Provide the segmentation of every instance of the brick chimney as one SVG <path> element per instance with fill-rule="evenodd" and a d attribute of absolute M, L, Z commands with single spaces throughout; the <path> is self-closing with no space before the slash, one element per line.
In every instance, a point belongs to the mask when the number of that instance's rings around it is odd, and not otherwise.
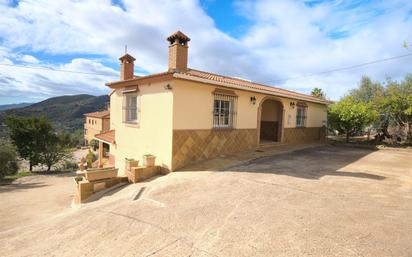
<path fill-rule="evenodd" d="M 126 53 L 126 54 L 119 58 L 120 62 L 120 80 L 124 80 L 133 79 L 134 77 L 134 62 L 136 59 L 130 55 Z"/>
<path fill-rule="evenodd" d="M 170 35 L 167 39 L 170 43 L 169 47 L 168 66 L 169 71 L 183 71 L 187 69 L 188 59 L 188 41 L 190 41 L 190 38 L 186 36 L 186 35 L 179 31 L 178 31 Z"/>

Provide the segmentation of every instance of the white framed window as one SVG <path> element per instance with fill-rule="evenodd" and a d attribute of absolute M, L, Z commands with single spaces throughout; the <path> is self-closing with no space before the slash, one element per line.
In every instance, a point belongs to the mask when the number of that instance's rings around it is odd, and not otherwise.
<path fill-rule="evenodd" d="M 306 126 L 307 112 L 307 106 L 305 105 L 297 105 L 296 123 L 296 127 L 304 127 Z"/>
<path fill-rule="evenodd" d="M 124 123 L 126 123 L 137 124 L 139 120 L 139 98 L 137 93 L 125 93 L 124 95 L 123 108 L 123 114 L 124 120 L 123 118 Z"/>
<path fill-rule="evenodd" d="M 214 94 L 213 111 L 213 128 L 234 128 L 236 119 L 236 104 L 237 96 L 230 95 L 226 95 Z"/>

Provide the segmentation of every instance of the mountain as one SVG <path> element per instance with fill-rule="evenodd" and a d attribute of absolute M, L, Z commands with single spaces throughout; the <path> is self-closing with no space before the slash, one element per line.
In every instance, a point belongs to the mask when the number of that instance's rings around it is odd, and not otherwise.
<path fill-rule="evenodd" d="M 71 132 L 77 129 L 83 129 L 84 118 L 83 114 L 91 112 L 100 111 L 105 109 L 110 98 L 107 95 L 97 96 L 82 94 L 79 95 L 63 96 L 50 98 L 41 102 L 36 103 L 22 108 L 0 111 L 0 130 L 2 128 L 1 124 L 4 124 L 5 118 L 10 115 L 25 117 L 37 116 L 39 117 L 43 116 L 53 123 L 57 130 Z"/>
<path fill-rule="evenodd" d="M 12 104 L 4 105 L 0 105 L 0 111 L 2 111 L 12 109 L 21 108 L 34 104 L 32 103 L 21 103 L 17 104 Z"/>

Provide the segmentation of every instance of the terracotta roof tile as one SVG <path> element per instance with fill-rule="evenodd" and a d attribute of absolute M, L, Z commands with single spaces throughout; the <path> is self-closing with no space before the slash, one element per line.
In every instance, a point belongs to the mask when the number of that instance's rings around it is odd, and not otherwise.
<path fill-rule="evenodd" d="M 99 118 L 110 118 L 110 111 L 108 110 L 104 110 L 106 111 L 97 112 L 85 113 L 84 116 Z"/>
<path fill-rule="evenodd" d="M 113 144 L 115 144 L 115 130 L 111 130 L 98 134 L 96 134 L 95 137 L 96 138 L 103 141 Z"/>
<path fill-rule="evenodd" d="M 172 42 L 176 40 L 176 39 L 180 39 L 186 41 L 190 41 L 190 38 L 180 31 L 176 31 L 176 32 L 172 34 L 168 37 L 167 38 L 168 41 Z"/>
<path fill-rule="evenodd" d="M 287 95 L 293 98 L 318 102 L 331 103 L 330 101 L 321 99 L 316 97 L 296 92 L 272 86 L 265 85 L 256 83 L 249 81 L 225 76 L 211 73 L 192 69 L 187 70 L 179 73 L 199 78 L 218 82 L 231 84 L 245 88 L 245 90 L 252 90 L 254 89 L 268 91 L 281 94 Z"/>

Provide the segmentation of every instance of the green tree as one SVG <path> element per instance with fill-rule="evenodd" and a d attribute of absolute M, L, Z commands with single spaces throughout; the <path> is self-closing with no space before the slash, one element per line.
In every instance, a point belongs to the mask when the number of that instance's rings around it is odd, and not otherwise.
<path fill-rule="evenodd" d="M 29 168 L 31 172 L 33 167 L 40 162 L 40 155 L 45 149 L 46 142 L 48 142 L 48 137 L 52 134 L 53 128 L 51 124 L 44 118 L 38 118 L 34 117 L 30 118 L 10 117 L 6 118 L 6 123 L 9 129 L 10 138 L 17 149 L 18 154 L 23 158 L 29 161 Z"/>
<path fill-rule="evenodd" d="M 89 146 L 93 148 L 93 149 L 95 152 L 97 148 L 98 150 L 99 145 L 99 141 L 95 139 L 93 139 L 89 142 Z"/>
<path fill-rule="evenodd" d="M 7 175 L 12 175 L 16 174 L 18 170 L 17 155 L 15 150 L 13 146 L 10 144 L 4 142 L 0 142 L 0 178 L 2 178 Z"/>
<path fill-rule="evenodd" d="M 329 107 L 328 118 L 331 128 L 335 129 L 342 133 L 346 133 L 346 142 L 349 142 L 349 137 L 361 132 L 366 126 L 371 124 L 377 117 L 377 112 L 371 109 L 371 103 L 366 103 L 357 101 L 351 96 L 347 96 L 342 99 L 338 102 L 334 104 Z"/>
<path fill-rule="evenodd" d="M 380 83 L 374 82 L 368 77 L 364 75 L 361 79 L 360 83 L 358 88 L 351 90 L 349 95 L 352 96 L 355 101 L 358 101 L 366 103 L 372 102 L 373 103 L 377 98 L 382 96 L 383 95 L 385 90 L 383 86 Z"/>
<path fill-rule="evenodd" d="M 326 98 L 326 95 L 321 88 L 319 88 L 315 87 L 311 92 L 311 95 L 319 98 L 324 99 Z"/>
<path fill-rule="evenodd" d="M 379 105 L 379 111 L 382 117 L 383 117 L 388 121 L 386 122 L 396 126 L 404 127 L 408 128 L 407 136 L 409 143 L 412 143 L 412 75 L 407 75 L 404 80 L 400 83 L 393 81 L 389 81 L 384 94 L 380 97 L 378 101 Z"/>
<path fill-rule="evenodd" d="M 59 134 L 61 135 L 54 134 L 50 134 L 47 139 L 45 143 L 45 147 L 41 153 L 39 159 L 40 163 L 47 166 L 47 171 L 49 172 L 52 166 L 59 163 L 59 162 L 68 158 L 72 155 L 71 154 L 68 148 L 71 142 L 71 138 L 69 134 Z"/>

